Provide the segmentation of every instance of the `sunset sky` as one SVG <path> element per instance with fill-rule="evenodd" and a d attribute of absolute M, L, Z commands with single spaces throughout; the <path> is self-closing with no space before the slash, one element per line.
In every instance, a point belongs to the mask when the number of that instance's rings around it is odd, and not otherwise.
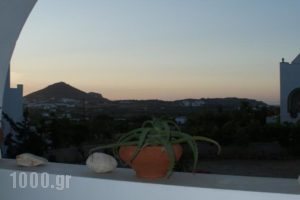
<path fill-rule="evenodd" d="M 300 28 L 299 24 L 300 14 L 300 0 L 110 0 L 39 0 L 26 23 L 18 41 L 11 64 L 12 87 L 19 83 L 24 84 L 24 94 L 38 90 L 56 82 L 63 81 L 86 92 L 99 92 L 105 97 L 112 100 L 121 99 L 156 99 L 171 100 L 188 98 L 237 97 L 251 98 L 264 101 L 271 104 L 279 104 L 279 63 L 282 57 L 289 63 L 300 53 Z"/>

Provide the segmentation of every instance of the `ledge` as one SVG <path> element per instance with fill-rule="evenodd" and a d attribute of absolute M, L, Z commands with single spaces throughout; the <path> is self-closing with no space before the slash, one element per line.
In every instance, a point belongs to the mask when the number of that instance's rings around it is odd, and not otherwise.
<path fill-rule="evenodd" d="M 135 199 L 141 199 L 145 200 L 154 198 L 161 199 L 182 199 L 188 197 L 191 199 L 198 199 L 204 196 L 208 199 L 242 199 L 268 199 L 272 200 L 283 199 L 295 200 L 300 198 L 300 186 L 296 179 L 273 178 L 235 176 L 207 174 L 173 173 L 170 178 L 157 181 L 147 181 L 136 178 L 133 171 L 130 169 L 117 168 L 114 172 L 106 174 L 96 174 L 91 171 L 84 165 L 78 165 L 55 163 L 49 163 L 44 166 L 34 167 L 30 168 L 17 166 L 15 160 L 3 159 L 0 162 L 0 199 L 26 199 L 36 199 L 51 200 L 55 198 L 62 199 L 83 199 L 88 197 L 90 199 L 103 199 L 107 200 L 114 199 L 130 200 Z M 13 188 L 13 179 L 11 174 L 15 172 L 18 173 L 25 172 L 29 176 L 31 172 L 35 172 L 40 175 L 45 172 L 49 174 L 50 179 L 50 183 L 55 183 L 55 179 L 56 175 L 71 175 L 69 187 L 59 190 L 53 188 L 42 188 L 40 185 L 36 188 L 29 188 L 29 180 L 26 188 Z"/>

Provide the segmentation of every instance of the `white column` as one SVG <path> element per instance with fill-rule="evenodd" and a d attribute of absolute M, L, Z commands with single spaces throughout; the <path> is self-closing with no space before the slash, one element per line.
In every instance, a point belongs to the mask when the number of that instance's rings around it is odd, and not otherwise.
<path fill-rule="evenodd" d="M 4 91 L 5 87 L 6 81 L 10 60 L 18 38 L 24 24 L 32 9 L 37 1 L 38 0 L 0 0 L 0 128 L 2 127 L 1 123 L 2 119 L 2 111 Z"/>

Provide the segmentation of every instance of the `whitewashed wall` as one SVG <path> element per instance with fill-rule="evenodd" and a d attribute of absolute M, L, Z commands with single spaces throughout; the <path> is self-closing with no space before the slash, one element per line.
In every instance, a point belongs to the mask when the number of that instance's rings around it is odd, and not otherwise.
<path fill-rule="evenodd" d="M 85 199 L 94 200 L 134 200 L 132 199 L 145 200 L 161 199 L 170 200 L 180 200 L 184 199 L 189 200 L 245 200 L 300 200 L 300 185 L 296 179 L 264 178 L 260 177 L 233 176 L 208 174 L 175 173 L 168 179 L 153 181 L 148 181 L 136 178 L 132 170 L 118 168 L 114 172 L 106 174 L 96 174 L 83 165 L 76 165 L 53 163 L 49 163 L 45 166 L 29 168 L 16 166 L 16 160 L 1 159 L 0 162 L 0 200 L 35 200 L 39 199 L 46 200 L 81 200 Z M 71 177 L 67 181 L 58 181 L 57 177 L 62 175 Z M 48 185 L 45 178 L 42 182 L 43 173 L 49 174 Z M 32 177 L 37 177 L 36 181 Z"/>
<path fill-rule="evenodd" d="M 3 104 L 4 93 L 6 82 L 7 75 L 10 62 L 17 40 L 24 24 L 31 11 L 35 4 L 37 0 L 0 0 L 0 121 L 1 123 L 2 115 L 1 116 Z M 0 123 L 0 127 L 2 126 Z"/>
<path fill-rule="evenodd" d="M 295 89 L 300 87 L 300 65 L 298 57 L 296 57 L 296 59 L 291 63 L 285 62 L 281 62 L 280 65 L 280 112 L 281 122 L 295 122 L 299 120 L 300 119 L 300 115 L 299 113 L 297 118 L 292 118 L 288 112 L 288 97 L 291 92 Z"/>

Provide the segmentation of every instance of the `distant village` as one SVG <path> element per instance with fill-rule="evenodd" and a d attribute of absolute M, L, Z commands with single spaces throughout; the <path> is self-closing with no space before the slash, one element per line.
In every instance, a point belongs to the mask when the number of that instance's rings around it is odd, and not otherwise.
<path fill-rule="evenodd" d="M 28 95 L 24 97 L 25 107 L 28 110 L 32 113 L 37 113 L 42 117 L 48 118 L 55 114 L 55 118 L 67 118 L 73 120 L 89 119 L 91 117 L 101 114 L 105 114 L 115 116 L 119 118 L 137 115 L 171 115 L 177 122 L 181 124 L 185 123 L 187 119 L 186 114 L 197 112 L 202 109 L 213 109 L 238 110 L 242 102 L 248 103 L 254 110 L 263 107 L 267 107 L 273 110 L 273 107 L 259 101 L 247 99 L 229 98 L 201 99 L 188 99 L 173 101 L 151 100 L 125 100 L 111 101 L 102 97 L 102 95 L 94 95 L 93 98 L 88 94 L 63 82 L 59 82 L 49 86 L 41 90 Z M 275 120 L 277 116 L 269 116 L 268 121 L 272 122 L 271 117 Z"/>

